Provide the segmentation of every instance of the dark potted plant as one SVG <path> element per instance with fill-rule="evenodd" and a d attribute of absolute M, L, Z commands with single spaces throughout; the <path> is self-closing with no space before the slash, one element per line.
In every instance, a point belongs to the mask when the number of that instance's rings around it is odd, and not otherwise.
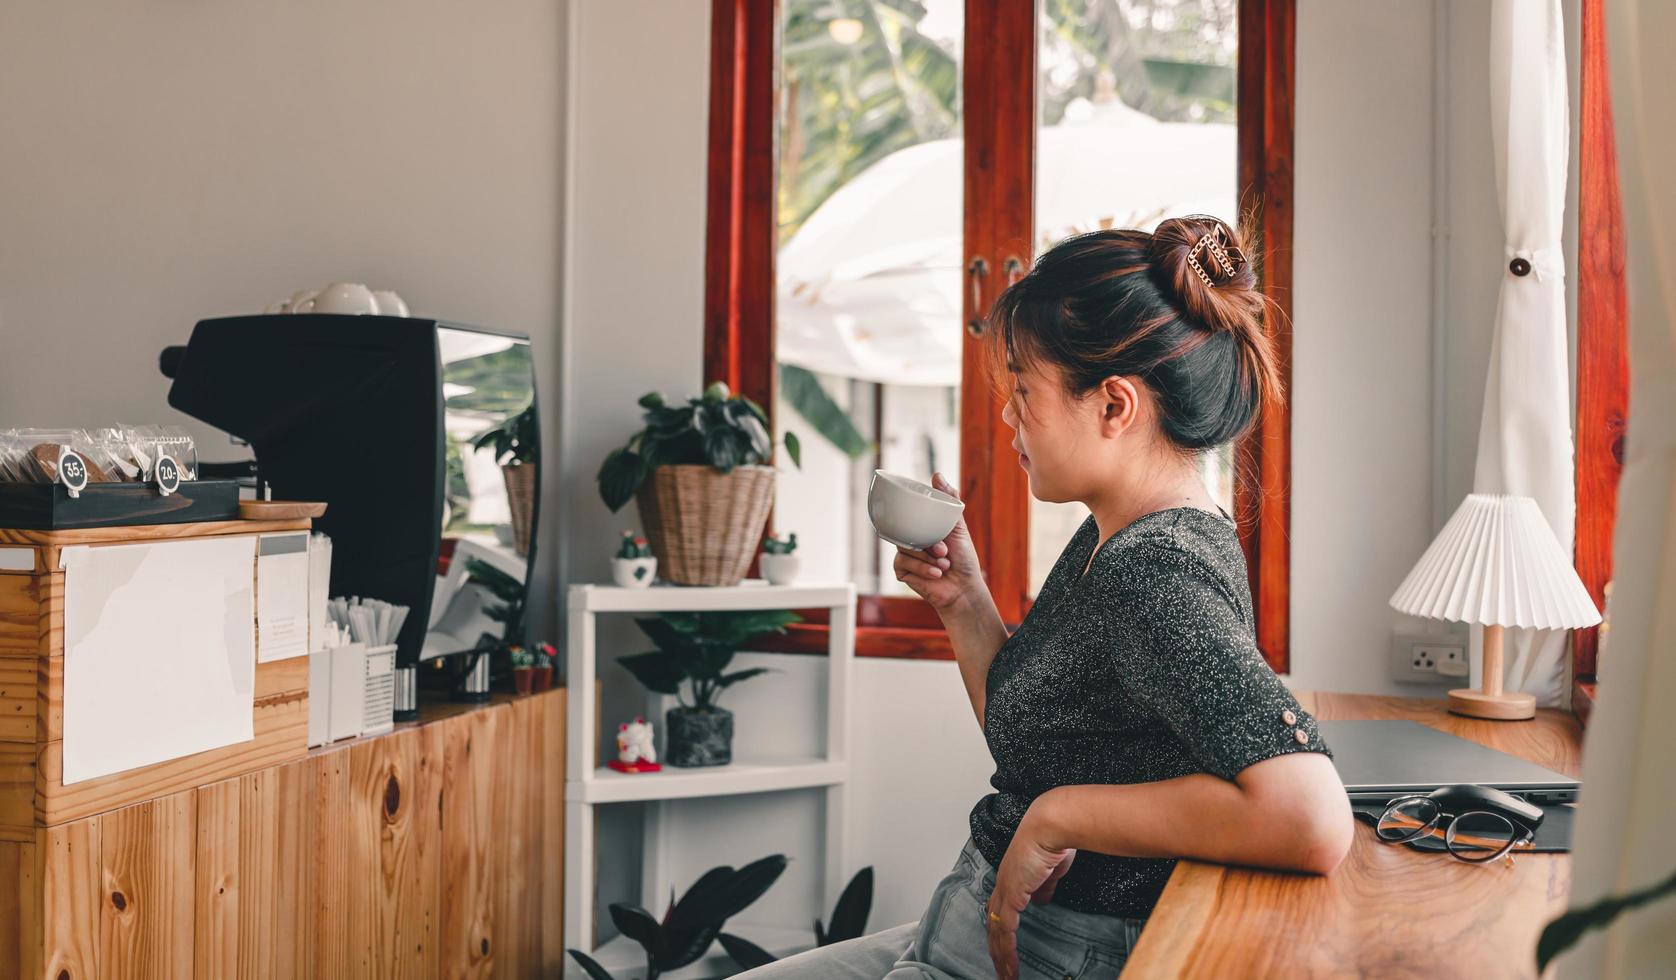
<path fill-rule="evenodd" d="M 692 767 L 727 764 L 731 759 L 733 714 L 716 703 L 721 692 L 731 685 L 770 670 L 761 666 L 727 673 L 728 666 L 737 650 L 750 640 L 770 632 L 783 633 L 786 626 L 802 618 L 789 610 L 753 610 L 694 613 L 671 613 L 636 619 L 637 624 L 659 649 L 618 659 L 641 683 L 654 692 L 679 696 L 683 681 L 691 687 L 692 703 L 684 701 L 666 712 L 665 761 L 674 766 Z"/>
<path fill-rule="evenodd" d="M 492 448 L 505 482 L 513 532 L 514 550 L 520 556 L 528 556 L 529 550 L 537 468 L 532 464 L 537 460 L 538 450 L 534 401 L 525 409 L 509 417 L 498 426 L 479 434 L 472 442 L 474 449 Z"/>
<path fill-rule="evenodd" d="M 727 866 L 713 868 L 698 879 L 677 902 L 671 894 L 671 903 L 661 921 L 641 907 L 625 903 L 613 903 L 608 909 L 619 931 L 642 946 L 647 954 L 646 980 L 655 980 L 664 972 L 678 969 L 699 960 L 719 936 L 727 940 L 738 938 L 721 934 L 723 923 L 759 899 L 785 870 L 788 861 L 784 855 L 772 855 L 737 869 Z M 614 980 L 613 976 L 588 955 L 574 948 L 567 950 L 593 980 Z"/>
<path fill-rule="evenodd" d="M 657 391 L 639 398 L 645 427 L 605 458 L 597 477 L 602 500 L 614 513 L 632 498 L 637 500 L 652 551 L 665 580 L 686 585 L 737 585 L 747 571 L 773 501 L 774 469 L 769 464 L 774 447 L 765 411 L 749 397 L 732 394 L 725 383 L 716 381 L 702 395 L 683 404 L 668 404 Z M 796 436 L 788 431 L 783 442 L 794 466 L 800 466 L 800 447 Z"/>
<path fill-rule="evenodd" d="M 873 893 L 874 874 L 871 866 L 858 871 L 841 893 L 826 927 L 818 918 L 814 924 L 817 947 L 864 936 Z M 759 946 L 738 936 L 724 933 L 717 937 L 730 957 L 744 970 L 750 970 L 778 959 Z"/>

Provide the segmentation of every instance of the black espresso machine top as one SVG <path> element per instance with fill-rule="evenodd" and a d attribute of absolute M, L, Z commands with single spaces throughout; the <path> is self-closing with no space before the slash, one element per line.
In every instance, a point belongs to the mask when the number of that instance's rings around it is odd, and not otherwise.
<path fill-rule="evenodd" d="M 485 560 L 523 585 L 533 553 L 517 555 L 494 526 L 505 521 L 505 491 L 496 473 L 493 449 L 475 450 L 474 437 L 525 410 L 534 415 L 534 381 L 527 336 L 438 320 L 368 315 L 268 314 L 207 319 L 197 323 L 187 345 L 163 350 L 161 369 L 171 379 L 170 405 L 251 444 L 260 481 L 271 487 L 273 499 L 327 502 L 329 508 L 314 526 L 333 539 L 330 595 L 376 598 L 411 607 L 398 639 L 398 663 L 405 666 L 427 657 L 489 647 L 504 637 L 505 621 L 495 616 L 489 589 L 466 590 L 486 598 L 470 608 L 447 610 L 455 628 L 433 622 L 432 601 L 446 580 L 458 592 L 460 575 L 439 580 L 439 550 L 446 530 L 452 552 L 464 541 L 471 556 Z"/>

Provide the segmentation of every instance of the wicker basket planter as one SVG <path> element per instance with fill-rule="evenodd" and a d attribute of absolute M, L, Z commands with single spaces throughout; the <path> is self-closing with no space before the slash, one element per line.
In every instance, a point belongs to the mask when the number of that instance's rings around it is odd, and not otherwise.
<path fill-rule="evenodd" d="M 725 474 L 707 465 L 664 465 L 653 468 L 636 496 L 645 532 L 662 578 L 683 585 L 733 586 L 742 580 L 757 549 L 773 502 L 775 469 L 759 465 L 738 466 Z"/>
<path fill-rule="evenodd" d="M 510 513 L 515 553 L 522 558 L 529 554 L 535 490 L 535 466 L 528 463 L 515 463 L 501 467 L 505 485 Z"/>

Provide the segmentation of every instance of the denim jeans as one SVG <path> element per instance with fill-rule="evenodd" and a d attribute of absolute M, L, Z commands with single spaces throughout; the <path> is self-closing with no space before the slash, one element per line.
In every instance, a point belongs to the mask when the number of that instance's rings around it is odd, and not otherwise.
<path fill-rule="evenodd" d="M 952 870 L 939 882 L 921 919 L 865 936 L 809 950 L 738 975 L 749 980 L 992 980 L 996 973 L 988 950 L 987 901 L 995 883 L 995 871 L 968 837 Z M 1031 904 L 1021 914 L 1017 937 L 1020 980 L 1109 980 L 1118 976 L 1146 921 L 1078 912 L 1055 905 Z"/>

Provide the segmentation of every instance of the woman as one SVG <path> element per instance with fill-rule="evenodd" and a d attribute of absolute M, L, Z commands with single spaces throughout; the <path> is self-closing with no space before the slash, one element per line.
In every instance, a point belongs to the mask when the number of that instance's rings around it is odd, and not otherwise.
<path fill-rule="evenodd" d="M 1235 524 L 1203 487 L 1197 457 L 1237 438 L 1278 394 L 1274 356 L 1260 324 L 1265 302 L 1239 236 L 1216 218 L 1197 216 L 1164 221 L 1154 233 L 1107 229 L 1057 244 L 998 299 L 991 323 L 1013 385 L 1003 414 L 1035 498 L 1082 502 L 1091 511 L 1049 573 L 1024 621 L 1010 636 L 986 587 L 964 522 L 927 551 L 898 549 L 894 573 L 937 610 L 950 638 L 968 695 L 996 765 L 993 787 L 970 814 L 971 836 L 918 922 L 799 954 L 746 974 L 751 979 L 824 978 L 1112 977 L 1119 972 L 1179 857 L 1326 875 L 1347 853 L 1353 828 L 1348 801 L 1315 723 L 1255 649 L 1247 574 Z"/>

